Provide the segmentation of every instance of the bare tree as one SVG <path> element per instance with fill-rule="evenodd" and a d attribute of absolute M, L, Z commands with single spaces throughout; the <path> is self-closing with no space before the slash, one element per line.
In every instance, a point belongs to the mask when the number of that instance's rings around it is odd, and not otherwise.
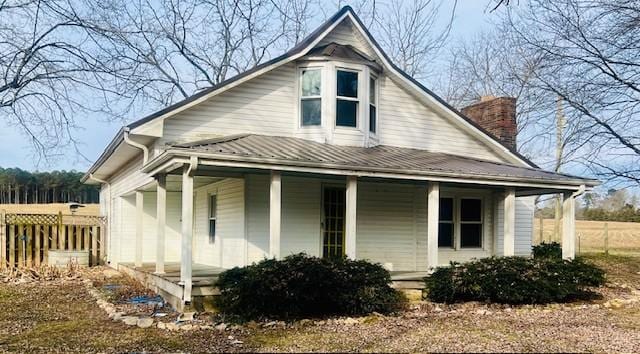
<path fill-rule="evenodd" d="M 567 123 L 577 137 L 569 146 L 569 151 L 581 151 L 581 162 L 604 178 L 626 184 L 640 186 L 640 136 L 640 40 L 640 3 L 632 0 L 564 0 L 560 1 L 542 0 L 533 0 L 508 11 L 507 29 L 517 39 L 519 46 L 541 54 L 543 59 L 536 73 L 536 80 L 542 88 L 560 97 L 566 105 Z"/>
<path fill-rule="evenodd" d="M 9 115 L 8 121 L 20 127 L 33 141 L 41 157 L 50 158 L 78 142 L 73 132 L 86 124 L 77 117 L 129 120 L 176 102 L 263 62 L 291 47 L 306 35 L 309 27 L 317 25 L 325 11 L 332 10 L 319 0 L 0 0 L 0 101 L 3 116 Z M 414 76 L 423 77 L 428 73 L 429 63 L 444 46 L 452 26 L 455 4 L 443 23 L 438 19 L 443 1 L 421 0 L 416 2 L 409 1 L 398 4 L 360 1 L 355 7 L 392 57 L 400 66 Z"/>
<path fill-rule="evenodd" d="M 274 0 L 164 0 L 160 1 L 144 0 L 129 1 L 123 0 L 93 1 L 86 1 L 84 12 L 73 14 L 73 18 L 81 21 L 93 31 L 95 43 L 102 61 L 109 64 L 114 86 L 135 104 L 156 107 L 167 105 L 189 96 L 201 89 L 215 85 L 272 57 L 274 53 L 284 50 L 302 38 L 311 9 L 305 0 L 292 1 Z"/>
<path fill-rule="evenodd" d="M 426 81 L 434 75 L 436 68 L 434 64 L 447 44 L 452 30 L 459 1 L 429 0 L 401 1 L 354 0 L 348 2 L 354 9 L 385 51 L 391 58 L 395 64 L 410 75 L 422 81 Z M 333 8 L 320 7 L 324 10 L 325 17 L 332 12 Z M 335 7 L 342 7 L 347 1 L 334 1 Z"/>
<path fill-rule="evenodd" d="M 82 46 L 87 37 L 81 22 L 62 17 L 52 10 L 52 7 L 66 7 L 70 4 L 54 0 L 0 0 L 0 115 L 8 126 L 15 126 L 31 140 L 39 157 L 49 158 L 57 155 L 62 147 L 77 147 L 77 142 L 73 132 L 77 127 L 76 115 L 81 114 L 90 114 L 102 111 L 105 102 L 95 98 L 90 104 L 83 100 L 85 95 L 101 91 L 100 97 L 105 98 L 110 95 L 109 90 L 99 86 L 98 76 L 102 74 L 102 69 L 98 60 Z"/>

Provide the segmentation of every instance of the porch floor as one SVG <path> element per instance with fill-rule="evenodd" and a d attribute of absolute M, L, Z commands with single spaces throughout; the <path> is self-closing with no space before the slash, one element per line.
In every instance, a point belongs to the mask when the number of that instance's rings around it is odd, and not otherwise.
<path fill-rule="evenodd" d="M 165 274 L 155 274 L 155 263 L 145 263 L 140 267 L 135 267 L 134 263 L 121 263 L 120 265 L 135 271 L 154 275 L 172 283 L 178 285 L 180 281 L 180 263 L 176 262 L 172 262 L 168 263 L 165 263 Z M 223 272 L 225 269 L 208 265 L 198 264 L 192 264 L 192 281 L 193 287 L 212 287 L 218 279 L 219 274 Z"/>
<path fill-rule="evenodd" d="M 197 296 L 198 294 L 203 293 L 209 294 L 216 293 L 215 284 L 217 282 L 219 274 L 223 272 L 225 269 L 213 266 L 200 264 L 193 264 L 192 269 L 192 273 L 193 295 Z M 165 263 L 165 274 L 155 274 L 155 263 L 145 263 L 140 267 L 135 267 L 133 263 L 121 263 L 120 266 L 124 267 L 133 272 L 159 278 L 175 286 L 180 286 L 180 263 L 175 262 Z M 424 288 L 422 280 L 429 273 L 425 271 L 391 271 L 392 286 L 401 289 L 420 289 Z"/>

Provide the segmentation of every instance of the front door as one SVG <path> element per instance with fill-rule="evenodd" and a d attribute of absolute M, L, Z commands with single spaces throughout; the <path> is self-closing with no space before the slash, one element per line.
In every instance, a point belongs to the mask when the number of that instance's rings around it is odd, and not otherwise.
<path fill-rule="evenodd" d="M 344 256 L 345 213 L 345 187 L 324 186 L 323 191 L 323 227 L 322 254 L 324 258 L 333 257 L 340 257 Z"/>

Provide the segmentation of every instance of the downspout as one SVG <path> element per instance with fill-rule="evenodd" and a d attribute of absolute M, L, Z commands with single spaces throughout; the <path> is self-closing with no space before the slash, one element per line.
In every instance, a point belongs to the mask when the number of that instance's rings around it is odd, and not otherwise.
<path fill-rule="evenodd" d="M 149 150 L 147 146 L 143 144 L 134 141 L 129 137 L 130 129 L 131 128 L 125 127 L 123 136 L 124 140 L 125 143 L 129 145 L 142 150 L 143 154 L 143 165 L 146 164 L 149 158 Z"/>
<path fill-rule="evenodd" d="M 572 193 L 572 198 L 576 198 L 580 196 L 585 193 L 586 189 L 586 185 L 584 184 L 582 184 L 576 192 Z"/>
<path fill-rule="evenodd" d="M 93 180 L 99 183 L 106 185 L 108 189 L 107 212 L 107 229 L 110 237 L 112 226 L 112 194 L 111 185 L 108 181 L 95 177 L 92 172 L 89 175 L 89 179 Z M 110 238 L 105 236 L 105 245 L 103 245 L 104 252 L 109 256 L 104 258 L 108 265 L 112 262 L 110 259 L 111 255 L 108 250 L 108 246 L 110 243 Z"/>

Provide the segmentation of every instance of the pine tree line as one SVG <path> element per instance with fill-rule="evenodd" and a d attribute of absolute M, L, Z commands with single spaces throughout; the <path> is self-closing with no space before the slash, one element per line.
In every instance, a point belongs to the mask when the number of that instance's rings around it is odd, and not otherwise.
<path fill-rule="evenodd" d="M 74 170 L 68 171 L 34 172 L 30 172 L 17 168 L 0 168 L 0 204 L 69 203 L 69 202 L 88 203 L 99 203 L 99 189 L 97 186 L 81 184 L 80 180 L 83 174 Z"/>

